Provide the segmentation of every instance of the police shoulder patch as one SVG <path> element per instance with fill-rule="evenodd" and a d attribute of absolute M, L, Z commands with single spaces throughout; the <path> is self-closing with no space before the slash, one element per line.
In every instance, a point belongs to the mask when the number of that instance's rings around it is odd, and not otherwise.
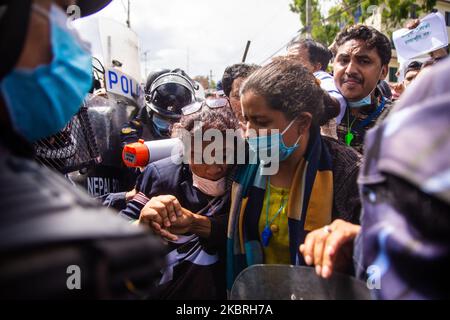
<path fill-rule="evenodd" d="M 124 127 L 126 128 L 122 128 L 121 133 L 124 134 L 129 134 L 133 132 L 136 132 L 136 130 L 129 127 Z"/>
<path fill-rule="evenodd" d="M 131 124 L 137 127 L 141 127 L 142 125 L 143 124 L 139 121 L 137 120 L 133 120 L 132 119 Z"/>

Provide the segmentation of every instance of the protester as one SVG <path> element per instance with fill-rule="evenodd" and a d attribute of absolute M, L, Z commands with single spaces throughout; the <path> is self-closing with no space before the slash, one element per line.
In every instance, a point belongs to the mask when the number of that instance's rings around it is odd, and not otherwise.
<path fill-rule="evenodd" d="M 241 108 L 240 97 L 240 90 L 241 86 L 245 79 L 252 75 L 250 74 L 259 68 L 259 66 L 252 64 L 239 63 L 227 67 L 224 72 L 222 79 L 222 86 L 225 96 L 229 98 L 232 108 L 236 116 L 240 122 L 243 122 L 242 112 Z"/>
<path fill-rule="evenodd" d="M 322 44 L 311 39 L 300 39 L 292 42 L 288 47 L 288 56 L 291 56 L 299 61 L 320 81 L 320 85 L 326 93 L 326 97 L 329 103 L 325 103 L 325 125 L 321 126 L 321 134 L 327 136 L 337 139 L 337 124 L 340 123 L 345 112 L 346 106 L 346 102 L 342 95 L 337 89 L 332 76 L 326 72 L 329 63 L 332 56 L 331 51 Z"/>
<path fill-rule="evenodd" d="M 297 61 L 287 57 L 280 57 L 255 72 L 247 79 L 241 90 L 241 99 L 243 114 L 246 124 L 247 143 L 259 155 L 272 145 L 272 154 L 279 155 L 262 162 L 247 165 L 239 168 L 234 181 L 228 229 L 227 276 L 229 289 L 240 271 L 252 264 L 264 263 L 271 264 L 275 263 L 299 265 L 304 264 L 303 258 L 298 252 L 298 247 L 303 241 L 308 232 L 324 226 L 336 219 L 341 219 L 355 223 L 359 221 L 360 202 L 357 190 L 356 179 L 359 166 L 359 155 L 352 149 L 333 139 L 320 136 L 319 122 L 323 113 L 323 91 L 312 74 Z M 265 170 L 268 164 L 279 164 L 278 170 L 270 175 Z M 273 131 L 278 129 L 281 134 Z"/>
<path fill-rule="evenodd" d="M 405 71 L 405 74 L 403 82 L 403 86 L 406 88 L 410 85 L 415 78 L 416 78 L 420 71 L 423 64 L 417 61 L 411 61 L 413 62 L 409 63 Z"/>
<path fill-rule="evenodd" d="M 333 48 L 333 52 L 335 57 L 333 66 L 335 82 L 339 90 L 348 102 L 348 107 L 341 122 L 338 126 L 338 132 L 339 140 L 354 148 L 362 154 L 365 132 L 383 120 L 388 114 L 392 104 L 381 92 L 377 87 L 378 82 L 386 77 L 391 56 L 391 47 L 389 39 L 374 28 L 359 24 L 347 28 L 337 35 Z"/>
<path fill-rule="evenodd" d="M 229 207 L 229 184 L 232 166 L 216 160 L 211 164 L 194 162 L 195 153 L 205 156 L 204 152 L 210 143 L 204 142 L 200 150 L 196 150 L 195 143 L 190 138 L 198 134 L 202 135 L 210 129 L 220 130 L 224 138 L 226 130 L 237 130 L 238 123 L 227 99 L 221 98 L 214 100 L 207 100 L 202 103 L 198 102 L 182 110 L 184 114 L 179 123 L 174 125 L 174 136 L 179 136 L 185 133 L 191 146 L 188 164 L 172 158 L 168 158 L 149 164 L 139 178 L 134 196 L 130 198 L 125 209 L 120 214 L 128 219 L 139 219 L 140 224 L 149 226 L 157 233 L 169 240 L 167 251 L 167 265 L 163 267 L 158 289 L 158 297 L 162 299 L 221 299 L 226 298 L 224 252 L 226 241 L 226 226 Z M 225 156 L 227 151 L 225 139 L 223 145 Z"/>
<path fill-rule="evenodd" d="M 417 61 L 411 61 L 407 66 L 404 72 L 403 81 L 396 83 L 389 84 L 390 87 L 392 92 L 392 96 L 391 100 L 394 101 L 398 100 L 404 91 L 406 87 L 410 85 L 412 82 L 418 75 L 421 69 L 423 64 L 421 62 Z"/>

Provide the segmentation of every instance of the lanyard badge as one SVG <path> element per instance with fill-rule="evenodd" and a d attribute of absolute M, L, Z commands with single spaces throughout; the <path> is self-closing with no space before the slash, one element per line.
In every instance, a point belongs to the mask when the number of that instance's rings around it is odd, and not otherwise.
<path fill-rule="evenodd" d="M 278 229 L 271 226 L 273 222 L 278 216 L 284 208 L 286 204 L 286 199 L 283 199 L 279 209 L 269 223 L 269 217 L 270 195 L 270 176 L 268 179 L 268 194 L 266 204 L 266 221 L 265 226 L 261 234 L 261 238 L 263 247 L 268 247 L 274 230 Z"/>

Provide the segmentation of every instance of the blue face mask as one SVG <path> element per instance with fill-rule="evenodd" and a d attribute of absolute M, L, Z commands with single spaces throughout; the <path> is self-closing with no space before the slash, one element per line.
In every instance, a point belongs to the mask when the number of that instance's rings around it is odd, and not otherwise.
<path fill-rule="evenodd" d="M 299 142 L 302 136 L 300 135 L 296 141 L 291 147 L 287 147 L 283 140 L 283 136 L 296 120 L 294 118 L 282 133 L 278 133 L 270 135 L 260 136 L 248 138 L 247 140 L 249 147 L 254 153 L 258 154 L 263 154 L 264 151 L 267 155 L 269 151 L 272 147 L 273 142 L 276 146 L 278 143 L 278 158 L 280 162 L 286 160 L 299 146 L 298 142 Z"/>
<path fill-rule="evenodd" d="M 32 70 L 26 69 L 15 69 L 5 77 L 0 84 L 1 92 L 5 101 L 14 129 L 31 142 L 47 137 L 61 130 L 79 109 L 84 98 L 92 84 L 92 73 L 91 69 L 92 59 L 89 51 L 77 37 L 75 31 L 71 31 L 66 25 L 67 17 L 59 7 L 52 5 L 50 12 L 34 4 L 33 9 L 50 20 L 51 42 L 53 57 L 50 65 L 41 65 Z"/>
<path fill-rule="evenodd" d="M 371 103 L 371 94 L 368 95 L 368 96 L 358 101 L 353 102 L 349 101 L 348 102 L 349 107 L 354 108 L 358 108 L 372 104 Z"/>
<path fill-rule="evenodd" d="M 169 130 L 172 123 L 169 121 L 160 117 L 156 114 L 153 114 L 152 119 L 152 120 L 155 130 L 159 136 L 166 136 L 169 134 Z"/>

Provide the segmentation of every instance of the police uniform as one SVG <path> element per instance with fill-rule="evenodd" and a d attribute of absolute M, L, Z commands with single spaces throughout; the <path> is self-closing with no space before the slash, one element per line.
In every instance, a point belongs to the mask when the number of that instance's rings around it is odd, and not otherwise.
<path fill-rule="evenodd" d="M 122 126 L 120 134 L 120 138 L 122 145 L 128 144 L 136 142 L 140 139 L 144 139 L 146 141 L 155 140 L 165 138 L 169 138 L 162 136 L 158 135 L 153 125 L 152 119 L 146 109 L 147 108 L 142 108 L 139 112 L 137 116 L 132 120 Z"/>

